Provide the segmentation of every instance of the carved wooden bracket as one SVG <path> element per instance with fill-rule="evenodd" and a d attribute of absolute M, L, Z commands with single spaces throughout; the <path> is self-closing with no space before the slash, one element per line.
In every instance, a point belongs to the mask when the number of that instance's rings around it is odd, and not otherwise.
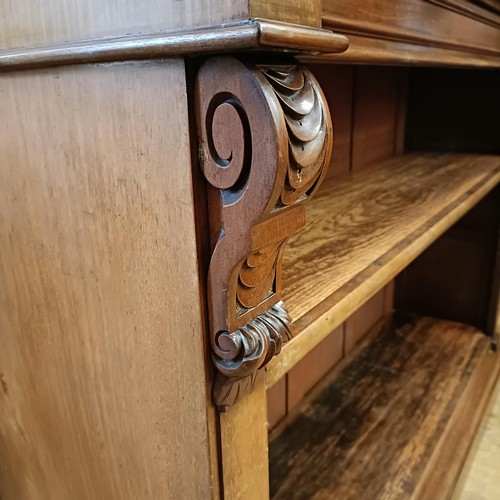
<path fill-rule="evenodd" d="M 294 334 L 294 328 L 281 297 L 282 257 L 287 239 L 305 224 L 304 202 L 315 192 L 323 178 L 331 155 L 333 134 L 328 107 L 320 87 L 309 70 L 292 60 L 291 64 L 265 65 L 248 64 L 230 56 L 212 58 L 204 63 L 198 72 L 195 85 L 195 108 L 199 141 L 199 161 L 208 185 L 209 219 L 212 249 L 208 278 L 208 292 L 212 357 L 218 372 L 213 391 L 213 401 L 222 411 L 251 391 L 258 373 Z"/>

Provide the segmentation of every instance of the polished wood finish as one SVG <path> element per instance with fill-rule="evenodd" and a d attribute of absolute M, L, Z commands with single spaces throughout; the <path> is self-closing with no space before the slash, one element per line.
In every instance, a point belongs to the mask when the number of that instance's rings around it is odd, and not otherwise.
<path fill-rule="evenodd" d="M 429 2 L 421 0 L 409 0 L 398 2 L 387 0 L 378 1 L 375 5 L 364 0 L 323 0 L 323 25 L 347 34 L 362 35 L 366 37 L 405 42 L 417 45 L 456 50 L 500 57 L 500 44 L 498 38 L 498 29 L 481 23 L 457 13 L 442 8 Z"/>
<path fill-rule="evenodd" d="M 327 56 L 319 58 L 324 61 L 349 62 L 363 62 L 373 64 L 396 64 L 477 67 L 500 67 L 500 47 L 498 6 L 496 11 L 466 0 L 411 0 L 394 2 L 390 0 L 384 0 L 376 3 L 363 0 L 324 0 L 323 5 L 323 26 L 348 35 L 350 42 L 350 48 L 345 54 L 332 58 Z"/>
<path fill-rule="evenodd" d="M 270 445 L 271 498 L 300 498 L 323 499 L 331 498 L 360 499 L 446 498 L 455 483 L 447 478 L 456 478 L 474 434 L 475 429 L 498 375 L 499 367 L 498 354 L 490 352 L 489 339 L 474 328 L 461 324 L 424 317 L 395 317 L 377 338 L 365 344 L 333 373 L 326 388 L 294 414 L 294 419 Z M 431 476 L 443 480 L 432 483 Z"/>
<path fill-rule="evenodd" d="M 233 22 L 239 22 L 254 18 L 265 18 L 269 20 L 319 28 L 321 24 L 321 0 L 288 0 L 284 2 L 277 0 L 190 0 L 178 1 L 146 0 L 139 3 L 128 0 L 117 0 L 103 4 L 97 0 L 87 0 L 83 6 L 75 2 L 69 3 L 60 0 L 48 0 L 40 4 L 34 4 L 29 0 L 6 0 L 0 4 L 0 50 L 21 47 L 33 47 L 63 44 L 70 41 L 92 40 L 129 35 L 147 35 L 152 33 L 173 31 L 177 29 L 189 30 L 196 27 L 222 25 Z"/>
<path fill-rule="evenodd" d="M 257 371 L 266 365 L 294 335 L 294 329 L 281 298 L 281 262 L 287 239 L 305 224 L 304 204 L 319 187 L 330 159 L 332 144 L 332 129 L 328 109 L 319 86 L 310 72 L 291 61 L 288 65 L 246 65 L 235 58 L 221 57 L 206 61 L 197 73 L 195 95 L 200 167 L 209 185 L 208 191 L 209 217 L 212 253 L 208 274 L 208 293 L 212 358 L 219 373 L 214 389 L 214 402 L 222 411 L 253 390 Z"/>
<path fill-rule="evenodd" d="M 500 17 L 498 12 L 493 12 L 475 4 L 469 0 L 427 0 L 435 4 L 473 19 L 495 27 L 500 27 Z"/>
<path fill-rule="evenodd" d="M 66 64 L 105 62 L 138 59 L 147 59 L 171 57 L 218 52 L 257 49 L 283 49 L 316 53 L 346 51 L 349 42 L 345 36 L 335 34 L 328 30 L 315 29 L 261 20 L 250 20 L 240 23 L 164 33 L 163 32 L 137 36 L 135 35 L 78 42 L 71 42 L 32 48 L 26 48 L 0 51 L 0 70 L 7 70 Z"/>
<path fill-rule="evenodd" d="M 284 2 L 281 0 L 249 0 L 249 7 L 250 17 L 257 18 L 262 18 L 282 21 L 287 23 L 317 27 L 321 27 L 321 22 L 322 4 L 321 0 L 288 0 Z"/>
<path fill-rule="evenodd" d="M 339 63 L 360 63 L 380 65 L 418 66 L 477 68 L 500 68 L 500 58 L 497 56 L 477 53 L 463 52 L 458 49 L 443 49 L 436 47 L 407 42 L 396 41 L 379 38 L 373 38 L 369 36 L 361 36 L 348 33 L 349 49 L 343 53 L 330 56 L 324 54 L 320 56 L 304 56 L 300 59 L 306 62 Z"/>
<path fill-rule="evenodd" d="M 148 62 L 66 67 L 50 71 L 16 72 L 0 76 L 1 149 L 0 178 L 2 193 L 0 200 L 0 372 L 3 388 L 0 392 L 0 495 L 3 500 L 131 499 L 146 498 L 211 498 L 215 491 L 217 465 L 211 468 L 209 447 L 211 443 L 204 347 L 205 341 L 200 308 L 190 161 L 184 63 L 180 60 L 158 63 Z"/>
<path fill-rule="evenodd" d="M 307 227 L 290 240 L 284 260 L 283 293 L 287 300 L 289 311 L 299 333 L 269 365 L 267 382 L 270 387 L 324 338 L 396 275 L 498 184 L 500 177 L 500 159 L 494 156 L 439 154 L 413 154 L 383 162 L 379 165 L 356 172 L 342 180 L 328 179 L 309 207 Z"/>
<path fill-rule="evenodd" d="M 248 2 L 244 0 L 186 0 L 181 2 L 157 0 L 145 0 L 138 3 L 133 0 L 118 0 L 103 3 L 98 0 L 87 0 L 84 5 L 77 2 L 66 2 L 62 0 L 48 0 L 41 3 L 34 3 L 29 0 L 5 0 L 0 5 L 0 49 L 12 49 L 22 47 L 33 47 L 62 44 L 69 41 L 96 39 L 134 34 L 141 35 L 163 31 L 170 31 L 208 25 L 212 25 L 248 19 Z"/>

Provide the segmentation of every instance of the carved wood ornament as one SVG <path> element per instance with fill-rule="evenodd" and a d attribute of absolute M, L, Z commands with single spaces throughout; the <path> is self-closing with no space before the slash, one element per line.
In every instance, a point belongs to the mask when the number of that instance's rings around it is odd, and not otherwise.
<path fill-rule="evenodd" d="M 195 85 L 195 108 L 199 141 L 199 162 L 208 183 L 209 220 L 212 250 L 208 274 L 208 296 L 212 357 L 218 371 L 213 391 L 213 401 L 222 412 L 251 390 L 259 372 L 294 334 L 294 328 L 281 297 L 282 258 L 287 239 L 305 224 L 304 202 L 315 192 L 324 176 L 331 154 L 333 136 L 330 115 L 321 89 L 309 70 L 292 60 L 291 64 L 265 65 L 248 64 L 230 56 L 212 58 L 204 63 L 198 72 Z"/>

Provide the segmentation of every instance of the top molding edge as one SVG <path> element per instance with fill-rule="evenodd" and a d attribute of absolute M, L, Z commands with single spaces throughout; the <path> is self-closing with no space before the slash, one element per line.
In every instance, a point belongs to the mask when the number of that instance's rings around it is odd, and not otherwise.
<path fill-rule="evenodd" d="M 341 53 L 348 49 L 349 42 L 347 37 L 325 29 L 313 28 L 262 19 L 250 19 L 246 21 L 189 30 L 88 40 L 38 47 L 0 51 L 0 71 L 72 64 L 97 63 L 144 59 L 152 59 L 247 50 L 258 50 L 269 51 L 276 50 L 311 55 Z"/>

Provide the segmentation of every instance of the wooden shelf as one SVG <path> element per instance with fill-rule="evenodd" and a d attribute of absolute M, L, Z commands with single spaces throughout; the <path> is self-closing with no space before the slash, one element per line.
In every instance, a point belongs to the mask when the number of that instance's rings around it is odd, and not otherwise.
<path fill-rule="evenodd" d="M 457 323 L 416 316 L 399 318 L 395 315 L 374 340 L 366 340 L 349 359 L 341 363 L 294 415 L 292 422 L 269 444 L 271 498 L 288 500 L 303 498 L 319 499 L 336 498 L 347 500 L 370 499 L 447 498 L 453 489 L 498 377 L 500 356 L 490 350 L 490 339 L 474 328 Z"/>
<path fill-rule="evenodd" d="M 444 154 L 411 154 L 383 162 L 347 176 L 327 179 L 307 208 L 307 226 L 292 238 L 287 246 L 284 259 L 283 296 L 299 333 L 269 365 L 266 384 L 270 387 L 306 354 L 395 276 L 499 183 L 500 177 L 500 156 Z"/>

